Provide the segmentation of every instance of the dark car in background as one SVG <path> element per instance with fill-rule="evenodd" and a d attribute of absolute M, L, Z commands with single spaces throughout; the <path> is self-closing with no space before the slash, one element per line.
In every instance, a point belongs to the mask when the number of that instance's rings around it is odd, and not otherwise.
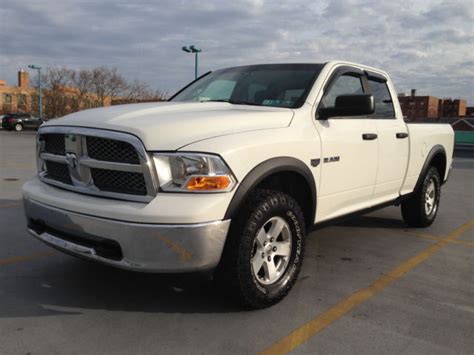
<path fill-rule="evenodd" d="M 44 121 L 42 119 L 35 117 L 30 114 L 26 113 L 13 113 L 11 114 L 6 114 L 2 119 L 2 127 L 7 130 L 21 131 L 25 129 L 38 129 Z"/>

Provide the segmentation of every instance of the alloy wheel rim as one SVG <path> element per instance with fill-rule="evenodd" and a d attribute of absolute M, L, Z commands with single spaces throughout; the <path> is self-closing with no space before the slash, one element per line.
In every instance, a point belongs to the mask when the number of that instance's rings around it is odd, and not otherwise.
<path fill-rule="evenodd" d="M 433 179 L 430 179 L 430 180 L 426 189 L 425 196 L 425 211 L 427 215 L 431 214 L 435 211 L 436 207 L 436 187 L 435 183 Z"/>
<path fill-rule="evenodd" d="M 287 269 L 291 258 L 292 240 L 292 234 L 288 223 L 281 217 L 275 216 L 266 221 L 255 237 L 253 246 L 251 264 L 253 273 L 257 281 L 263 285 L 270 285 L 278 281 L 283 275 Z"/>

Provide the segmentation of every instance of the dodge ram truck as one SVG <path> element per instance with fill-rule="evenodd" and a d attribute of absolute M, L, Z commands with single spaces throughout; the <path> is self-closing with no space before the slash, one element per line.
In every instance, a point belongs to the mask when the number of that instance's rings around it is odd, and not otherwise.
<path fill-rule="evenodd" d="M 39 240 L 66 253 L 128 270 L 165 273 L 211 271 L 214 279 L 250 308 L 263 308 L 275 304 L 286 296 L 296 281 L 303 263 L 306 232 L 316 224 L 357 212 L 363 212 L 390 205 L 400 205 L 402 218 L 409 227 L 426 227 L 433 222 L 439 209 L 441 186 L 447 181 L 452 161 L 454 135 L 451 126 L 439 124 L 408 124 L 404 122 L 394 86 L 385 71 L 340 60 L 321 64 L 281 64 L 241 66 L 209 72 L 187 85 L 166 102 L 122 105 L 81 111 L 48 122 L 41 126 L 37 135 L 37 176 L 23 186 L 24 202 L 29 232 Z"/>

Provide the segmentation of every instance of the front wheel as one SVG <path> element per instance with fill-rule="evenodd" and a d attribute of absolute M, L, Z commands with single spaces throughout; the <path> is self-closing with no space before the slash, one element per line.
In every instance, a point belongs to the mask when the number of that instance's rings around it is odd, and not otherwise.
<path fill-rule="evenodd" d="M 272 305 L 284 298 L 293 286 L 299 274 L 303 260 L 305 227 L 303 214 L 298 204 L 291 196 L 277 191 L 258 189 L 252 193 L 242 208 L 238 217 L 233 221 L 222 259 L 216 274 L 217 278 L 246 305 L 252 308 L 264 308 Z"/>
<path fill-rule="evenodd" d="M 435 167 L 430 167 L 427 172 L 420 187 L 415 191 L 411 197 L 402 203 L 401 208 L 403 219 L 410 227 L 426 227 L 432 224 L 437 214 L 439 208 L 441 180 L 438 171 Z"/>
<path fill-rule="evenodd" d="M 16 123 L 14 127 L 15 131 L 19 132 L 23 130 L 23 125 L 19 123 Z"/>

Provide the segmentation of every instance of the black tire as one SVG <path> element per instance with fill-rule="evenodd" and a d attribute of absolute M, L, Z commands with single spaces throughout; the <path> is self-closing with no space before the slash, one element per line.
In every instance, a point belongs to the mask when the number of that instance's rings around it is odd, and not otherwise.
<path fill-rule="evenodd" d="M 23 131 L 23 125 L 19 123 L 17 123 L 16 125 L 15 123 L 14 130 L 17 132 Z"/>
<path fill-rule="evenodd" d="M 424 177 L 422 183 L 409 199 L 405 200 L 401 205 L 402 216 L 406 224 L 411 227 L 426 227 L 432 224 L 436 217 L 438 210 L 439 209 L 441 180 L 438 171 L 435 167 L 430 167 Z M 434 203 L 431 211 L 427 211 L 426 202 L 427 192 L 432 181 L 434 184 L 434 198 L 433 196 Z"/>
<path fill-rule="evenodd" d="M 306 231 L 304 217 L 301 209 L 297 202 L 290 196 L 284 193 L 270 190 L 256 189 L 247 199 L 242 207 L 238 216 L 232 222 L 220 264 L 215 272 L 215 278 L 230 296 L 235 297 L 246 306 L 255 309 L 265 308 L 277 303 L 286 296 L 295 283 L 301 268 L 304 256 L 305 236 Z M 285 225 L 284 230 L 286 235 L 290 235 L 286 242 L 291 246 L 288 257 L 274 256 L 269 256 L 273 265 L 277 265 L 282 259 L 286 268 L 281 269 L 280 275 L 272 284 L 261 284 L 263 276 L 255 275 L 253 261 L 260 256 L 265 260 L 264 254 L 255 252 L 262 244 L 258 244 L 256 237 L 273 219 Z M 272 245 L 269 241 L 267 246 L 272 250 Z M 275 239 L 273 246 L 279 245 Z M 278 239 L 283 237 L 282 231 Z M 269 230 L 265 235 L 271 235 Z M 266 260 L 261 262 L 268 265 Z"/>

